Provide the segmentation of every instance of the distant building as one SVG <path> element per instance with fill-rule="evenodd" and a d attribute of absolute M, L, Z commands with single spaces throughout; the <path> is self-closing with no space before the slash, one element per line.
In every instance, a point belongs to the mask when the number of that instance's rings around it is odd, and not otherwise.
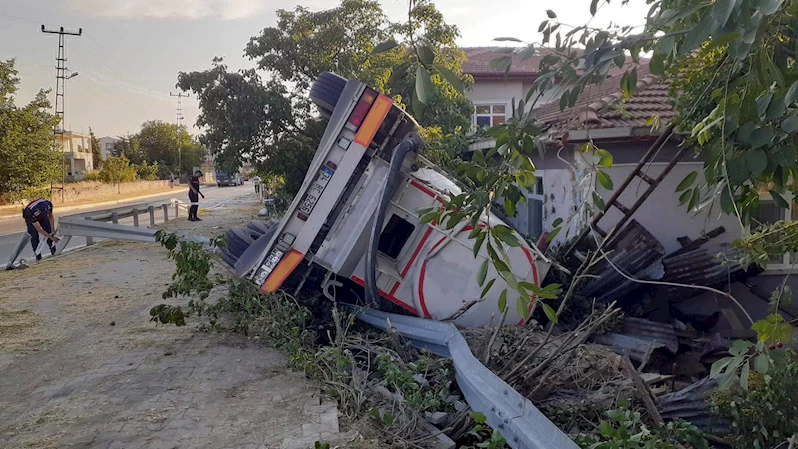
<path fill-rule="evenodd" d="M 61 134 L 57 134 L 57 140 L 59 144 L 59 148 L 64 154 L 64 167 L 67 173 L 67 176 L 73 179 L 82 179 L 82 175 L 93 170 L 93 160 L 90 135 L 71 131 L 65 131 Z"/>
<path fill-rule="evenodd" d="M 99 139 L 98 140 L 99 145 L 101 150 L 101 157 L 104 161 L 110 156 L 112 156 L 116 145 L 122 140 L 117 138 L 106 136 Z"/>

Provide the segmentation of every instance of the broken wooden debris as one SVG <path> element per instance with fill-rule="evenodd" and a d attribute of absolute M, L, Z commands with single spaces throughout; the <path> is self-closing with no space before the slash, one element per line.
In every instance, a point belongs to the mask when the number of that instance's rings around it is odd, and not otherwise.
<path fill-rule="evenodd" d="M 622 358 L 624 369 L 629 377 L 631 378 L 640 398 L 643 402 L 649 414 L 654 422 L 658 425 L 665 424 L 660 414 L 654 401 L 654 397 L 647 385 L 643 380 L 636 369 L 633 365 L 628 355 L 624 355 Z"/>

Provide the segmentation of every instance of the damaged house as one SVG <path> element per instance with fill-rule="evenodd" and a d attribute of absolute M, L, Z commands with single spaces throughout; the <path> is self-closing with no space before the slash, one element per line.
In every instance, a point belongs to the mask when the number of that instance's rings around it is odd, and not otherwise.
<path fill-rule="evenodd" d="M 588 209 L 596 206 L 592 191 L 596 191 L 606 205 L 606 214 L 586 237 L 591 239 L 620 225 L 608 247 L 613 264 L 601 263 L 594 270 L 599 277 L 583 286 L 581 293 L 603 299 L 640 303 L 646 318 L 663 323 L 682 323 L 709 336 L 736 338 L 753 336 L 747 315 L 756 320 L 766 317 L 770 294 L 784 282 L 790 268 L 788 256 L 777 256 L 764 273 L 745 269 L 732 261 L 738 256 L 730 242 L 741 237 L 744 231 L 736 217 L 723 214 L 717 206 L 703 205 L 691 211 L 679 203 L 678 184 L 691 172 L 697 172 L 697 183 L 702 183 L 703 161 L 694 149 L 685 147 L 677 134 L 657 150 L 649 151 L 674 117 L 667 81 L 650 74 L 646 65 L 638 67 L 638 87 L 630 98 L 625 98 L 620 88 L 621 72 L 611 73 L 603 84 L 586 89 L 572 108 L 560 112 L 559 103 L 549 98 L 535 106 L 538 119 L 547 132 L 544 151 L 534 159 L 538 181 L 511 221 L 520 232 L 535 240 L 553 230 L 555 221 L 562 219 L 564 227 L 548 246 L 562 245 L 588 227 Z M 468 97 L 475 103 L 474 126 L 488 126 L 498 124 L 511 115 L 510 106 L 513 98 L 522 98 L 535 75 L 536 62 L 514 66 L 503 86 L 500 81 L 503 74 L 490 74 L 483 61 L 504 54 L 501 49 L 485 50 L 465 49 L 468 56 L 477 60 L 464 63 L 464 70 L 474 76 L 476 82 Z M 603 169 L 613 180 L 613 191 L 605 190 L 594 178 L 590 156 L 580 150 L 589 141 L 613 156 L 613 168 Z M 790 200 L 790 209 L 781 208 L 769 196 L 762 196 L 755 219 L 763 224 L 798 218 L 798 205 Z M 673 327 L 658 333 L 655 327 L 648 326 L 649 335 L 639 335 L 647 326 L 632 324 L 626 335 L 673 347 Z M 701 289 L 647 284 L 631 281 L 627 278 L 711 287 L 731 295 L 746 309 L 744 313 L 728 296 Z M 647 349 L 639 341 L 619 338 L 605 343 L 640 352 Z M 780 311 L 788 321 L 798 317 L 798 307 L 783 304 Z M 474 143 L 472 150 L 490 148 L 492 141 Z M 798 279 L 792 277 L 786 281 L 794 290 L 798 287 Z M 637 200 L 642 200 L 637 210 L 632 210 Z"/>

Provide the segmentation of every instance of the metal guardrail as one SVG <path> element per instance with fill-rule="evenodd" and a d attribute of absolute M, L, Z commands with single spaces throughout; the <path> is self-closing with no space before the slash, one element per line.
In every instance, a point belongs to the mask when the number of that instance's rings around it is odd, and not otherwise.
<path fill-rule="evenodd" d="M 499 430 L 513 449 L 578 449 L 577 445 L 564 433 L 551 422 L 527 399 L 516 391 L 482 364 L 471 352 L 465 339 L 453 324 L 366 309 L 357 309 L 356 314 L 357 318 L 376 327 L 387 330 L 393 328 L 417 347 L 427 349 L 436 355 L 453 359 L 456 380 L 469 405 L 473 410 L 485 414 L 487 423 L 493 428 Z"/>
<path fill-rule="evenodd" d="M 58 228 L 57 233 L 61 241 L 56 246 L 55 255 L 61 255 L 73 236 L 86 236 L 86 246 L 94 245 L 94 238 L 105 238 L 140 241 L 155 241 L 154 235 L 156 231 L 145 228 L 140 228 L 140 215 L 149 215 L 149 226 L 154 226 L 156 222 L 156 213 L 163 213 L 163 220 L 167 222 L 170 218 L 170 209 L 174 206 L 174 214 L 172 218 L 178 218 L 180 214 L 180 205 L 175 203 L 167 203 L 156 206 L 144 204 L 132 207 L 128 206 L 108 210 L 91 215 L 79 214 L 68 216 L 63 216 L 58 219 Z M 30 236 L 24 231 L 8 260 L 6 268 L 13 267 L 25 247 L 30 241 Z M 133 217 L 133 227 L 118 224 L 118 220 Z M 207 239 L 191 237 L 195 240 L 205 244 Z"/>

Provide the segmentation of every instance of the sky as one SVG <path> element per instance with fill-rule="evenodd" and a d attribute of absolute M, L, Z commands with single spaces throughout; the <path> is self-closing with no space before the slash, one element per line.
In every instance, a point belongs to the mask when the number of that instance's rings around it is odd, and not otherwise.
<path fill-rule="evenodd" d="M 82 36 L 68 36 L 66 42 L 67 68 L 79 74 L 66 82 L 66 108 L 65 129 L 87 133 L 90 126 L 98 137 L 123 135 L 136 132 L 144 121 L 155 119 L 174 122 L 176 101 L 170 94 L 179 92 L 175 87 L 177 72 L 209 69 L 213 57 L 222 55 L 229 67 L 235 69 L 252 67 L 253 63 L 243 56 L 243 50 L 250 37 L 276 23 L 276 9 L 292 9 L 299 4 L 315 11 L 330 8 L 340 3 L 333 0 L 0 0 L 0 59 L 16 58 L 21 84 L 16 100 L 18 105 L 28 102 L 39 89 L 52 89 L 55 84 L 55 61 L 59 36 L 41 33 L 41 25 L 72 30 L 82 28 Z M 492 41 L 496 37 L 513 36 L 530 42 L 539 40 L 538 26 L 546 17 L 546 9 L 552 8 L 563 23 L 575 25 L 584 24 L 590 19 L 589 0 L 562 0 L 555 2 L 520 0 L 439 0 L 434 2 L 448 23 L 457 25 L 461 31 L 460 46 L 498 46 L 503 43 Z M 649 7 L 644 0 L 632 0 L 625 7 L 618 0 L 602 7 L 590 25 L 598 27 L 612 23 L 637 26 L 642 24 Z M 406 14 L 407 0 L 379 0 L 390 20 L 401 21 Z M 184 123 L 199 132 L 194 125 L 199 109 L 194 98 L 183 99 Z"/>

